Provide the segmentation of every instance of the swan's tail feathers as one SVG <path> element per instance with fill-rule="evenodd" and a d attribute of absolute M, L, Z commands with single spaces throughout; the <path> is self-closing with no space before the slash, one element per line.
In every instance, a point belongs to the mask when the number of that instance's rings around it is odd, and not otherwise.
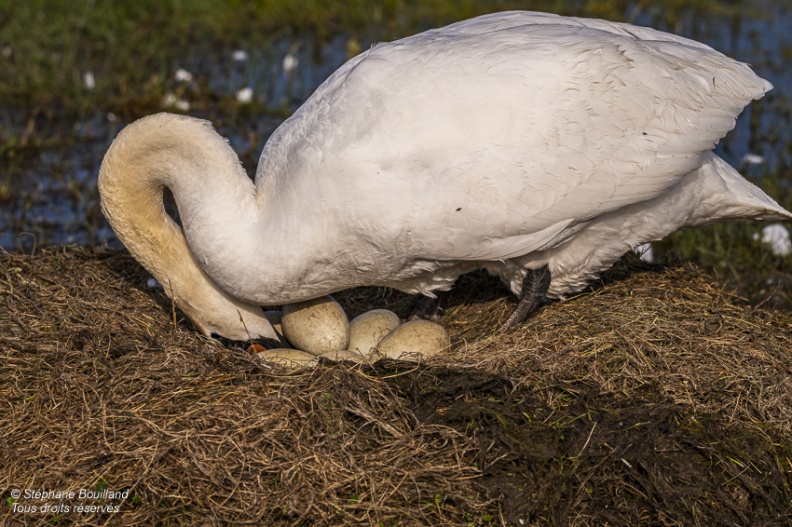
<path fill-rule="evenodd" d="M 708 194 L 702 202 L 703 208 L 702 212 L 700 224 L 729 219 L 743 219 L 792 221 L 792 212 L 785 209 L 758 187 L 744 178 L 732 167 L 721 158 L 709 152 L 706 161 L 699 170 L 699 176 L 704 178 L 706 182 L 705 188 Z"/>

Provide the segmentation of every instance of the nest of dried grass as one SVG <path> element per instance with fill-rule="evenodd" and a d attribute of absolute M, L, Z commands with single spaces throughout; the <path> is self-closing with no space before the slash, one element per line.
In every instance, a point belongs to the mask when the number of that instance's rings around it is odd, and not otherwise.
<path fill-rule="evenodd" d="M 715 286 L 703 272 L 690 266 L 651 270 L 619 267 L 595 291 L 545 307 L 520 330 L 500 337 L 492 333 L 514 304 L 497 282 L 479 274 L 462 278 L 443 320 L 455 343 L 448 353 L 420 364 L 391 361 L 362 366 L 324 362 L 317 369 L 290 371 L 273 368 L 239 348 L 199 337 L 159 291 L 146 288 L 147 274 L 125 253 L 61 247 L 33 257 L 0 253 L 0 396 L 5 408 L 0 417 L 0 489 L 4 489 L 0 519 L 7 525 L 117 525 L 500 525 L 789 525 L 792 512 L 792 315 L 753 308 Z M 384 289 L 364 288 L 337 295 L 351 316 L 374 307 L 388 307 L 403 315 L 410 309 L 410 298 Z M 14 499 L 12 489 L 125 491 L 127 498 Z M 70 505 L 59 513 L 21 512 L 21 505 Z M 80 505 L 117 505 L 117 512 L 75 510 Z"/>

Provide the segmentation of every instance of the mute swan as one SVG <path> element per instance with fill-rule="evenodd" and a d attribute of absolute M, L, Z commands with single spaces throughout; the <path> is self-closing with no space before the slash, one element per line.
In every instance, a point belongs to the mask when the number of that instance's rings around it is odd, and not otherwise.
<path fill-rule="evenodd" d="M 580 289 L 630 249 L 665 236 L 679 228 L 734 218 L 790 220 L 792 216 L 711 151 L 747 104 L 772 88 L 747 67 L 696 41 L 627 24 L 527 12 L 504 12 L 468 20 L 392 42 L 379 44 L 344 64 L 274 133 L 263 149 L 254 184 L 246 175 L 232 149 L 205 120 L 159 113 L 126 126 L 109 148 L 99 173 L 102 210 L 120 239 L 202 332 L 237 339 L 276 336 L 258 306 L 302 301 L 354 286 L 379 285 L 428 296 L 450 288 L 460 274 L 482 267 L 503 279 L 521 300 L 507 325 L 522 321 L 543 297 L 558 298 Z M 166 214 L 162 205 L 163 186 L 172 190 L 182 219 L 182 231 Z"/>

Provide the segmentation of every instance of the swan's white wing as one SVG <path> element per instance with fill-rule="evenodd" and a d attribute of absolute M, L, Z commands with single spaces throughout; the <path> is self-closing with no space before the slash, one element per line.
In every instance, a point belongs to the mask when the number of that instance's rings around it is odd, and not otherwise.
<path fill-rule="evenodd" d="M 713 49 L 702 43 L 676 35 L 645 27 L 637 26 L 626 23 L 614 22 L 590 18 L 565 17 L 557 14 L 525 11 L 506 11 L 486 15 L 458 22 L 433 31 L 441 32 L 445 35 L 483 35 L 499 30 L 529 25 L 562 25 L 573 27 L 589 28 L 617 35 L 632 37 L 639 40 L 675 42 L 686 46 L 708 50 Z"/>
<path fill-rule="evenodd" d="M 509 13 L 476 19 L 375 47 L 343 66 L 273 137 L 263 152 L 258 184 L 277 193 L 281 201 L 323 219 L 328 237 L 336 224 L 380 249 L 431 260 L 492 260 L 514 257 L 560 241 L 561 233 L 608 211 L 656 197 L 701 164 L 701 156 L 732 128 L 741 108 L 771 87 L 748 68 L 700 44 L 652 30 L 600 21 L 578 20 L 542 15 Z"/>

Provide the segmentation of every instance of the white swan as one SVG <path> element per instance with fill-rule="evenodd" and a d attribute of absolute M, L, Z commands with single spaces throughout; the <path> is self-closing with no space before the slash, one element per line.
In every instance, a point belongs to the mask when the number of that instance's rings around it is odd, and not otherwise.
<path fill-rule="evenodd" d="M 374 47 L 343 65 L 273 134 L 263 150 L 254 184 L 246 175 L 233 151 L 206 121 L 163 113 L 142 119 L 123 129 L 107 153 L 98 176 L 103 211 L 120 239 L 203 333 L 238 339 L 275 334 L 258 306 L 300 301 L 359 285 L 381 285 L 430 296 L 437 290 L 448 290 L 459 275 L 482 266 L 503 279 L 522 300 L 511 324 L 524 318 L 543 296 L 555 298 L 580 289 L 632 247 L 661 238 L 681 227 L 734 218 L 792 220 L 792 216 L 710 151 L 731 128 L 743 107 L 772 88 L 746 66 L 692 40 L 626 24 L 525 12 L 507 12 L 480 17 Z M 184 234 L 163 210 L 162 187 L 170 188 L 179 208 Z"/>

